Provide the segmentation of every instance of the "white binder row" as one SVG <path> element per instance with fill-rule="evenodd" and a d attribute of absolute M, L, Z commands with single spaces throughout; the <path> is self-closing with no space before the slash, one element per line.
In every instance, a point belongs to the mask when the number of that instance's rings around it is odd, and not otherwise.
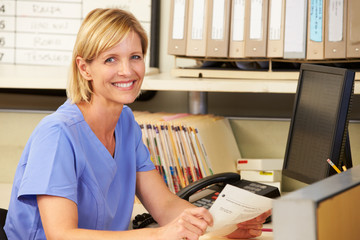
<path fill-rule="evenodd" d="M 168 53 L 172 55 L 195 57 L 247 58 L 257 57 L 264 58 L 310 59 L 333 59 L 360 58 L 360 15 L 356 13 L 360 8 L 360 1 L 354 0 L 172 0 L 171 5 L 170 29 L 169 34 Z"/>

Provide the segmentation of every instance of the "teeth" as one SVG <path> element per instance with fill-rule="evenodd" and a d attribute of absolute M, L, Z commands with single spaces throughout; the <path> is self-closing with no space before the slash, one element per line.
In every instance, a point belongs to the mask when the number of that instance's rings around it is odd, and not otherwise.
<path fill-rule="evenodd" d="M 115 87 L 125 88 L 129 87 L 133 85 L 133 82 L 129 82 L 127 83 L 114 83 L 113 85 L 117 86 Z"/>

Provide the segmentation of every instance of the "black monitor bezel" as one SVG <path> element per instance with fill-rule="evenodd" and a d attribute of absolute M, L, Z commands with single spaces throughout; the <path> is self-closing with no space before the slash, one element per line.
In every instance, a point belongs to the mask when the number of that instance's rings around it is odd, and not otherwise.
<path fill-rule="evenodd" d="M 344 165 L 349 168 L 352 167 L 352 163 L 350 149 L 350 145 L 348 131 L 348 125 L 351 102 L 353 94 L 355 72 L 347 69 L 313 64 L 302 64 L 300 69 L 297 90 L 296 92 L 293 110 L 288 136 L 283 167 L 283 174 L 286 176 L 304 183 L 310 184 L 336 173 L 336 172 L 328 163 L 324 169 L 319 169 L 319 176 L 321 177 L 316 178 L 306 175 L 307 171 L 296 171 L 286 168 L 290 160 L 289 157 L 289 152 L 292 146 L 292 138 L 294 126 L 296 123 L 297 115 L 297 111 L 299 104 L 299 100 L 301 96 L 303 82 L 310 79 L 304 79 L 304 71 L 313 71 L 321 73 L 340 75 L 343 81 L 342 88 L 342 92 L 337 117 L 337 123 L 335 127 L 336 130 L 333 136 L 331 155 L 329 156 L 336 166 Z M 326 161 L 326 159 L 316 159 L 319 161 Z M 339 142 L 340 137 L 341 141 Z"/>

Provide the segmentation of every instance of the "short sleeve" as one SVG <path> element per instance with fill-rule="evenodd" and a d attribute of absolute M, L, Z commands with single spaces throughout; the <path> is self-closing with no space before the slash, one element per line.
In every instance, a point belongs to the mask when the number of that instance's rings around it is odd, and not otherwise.
<path fill-rule="evenodd" d="M 66 135 L 62 127 L 57 125 L 46 124 L 38 128 L 31 140 L 28 153 L 24 174 L 19 189 L 18 197 L 21 201 L 41 194 L 65 197 L 77 203 L 77 186 L 76 167 L 74 159 L 74 152 L 70 140 Z"/>

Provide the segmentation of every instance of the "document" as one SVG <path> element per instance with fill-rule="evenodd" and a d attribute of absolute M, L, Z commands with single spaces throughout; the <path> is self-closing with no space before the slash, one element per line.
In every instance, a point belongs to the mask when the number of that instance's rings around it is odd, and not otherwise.
<path fill-rule="evenodd" d="M 214 219 L 214 225 L 208 228 L 207 233 L 203 236 L 224 236 L 229 234 L 237 229 L 236 224 L 242 222 L 252 219 L 265 212 L 272 208 L 272 203 L 273 199 L 262 196 L 256 194 L 240 188 L 227 184 L 218 196 L 216 200 L 209 210 L 212 215 Z"/>

